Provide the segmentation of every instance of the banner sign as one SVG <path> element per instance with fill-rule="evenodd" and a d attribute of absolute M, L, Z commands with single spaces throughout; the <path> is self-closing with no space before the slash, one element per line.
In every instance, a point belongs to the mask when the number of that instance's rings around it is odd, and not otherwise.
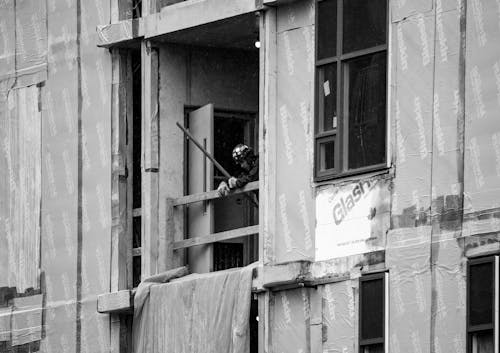
<path fill-rule="evenodd" d="M 316 230 L 315 235 L 316 253 L 315 260 L 320 261 L 383 249 L 385 245 L 385 234 L 390 224 L 390 181 L 383 179 L 376 180 L 365 180 L 338 187 L 332 186 L 319 190 L 316 197 Z"/>

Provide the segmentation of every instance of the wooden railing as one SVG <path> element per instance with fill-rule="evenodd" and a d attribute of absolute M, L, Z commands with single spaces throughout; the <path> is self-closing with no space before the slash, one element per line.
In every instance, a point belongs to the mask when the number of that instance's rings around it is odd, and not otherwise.
<path fill-rule="evenodd" d="M 183 249 L 198 245 L 207 244 L 254 234 L 258 234 L 259 228 L 258 224 L 217 233 L 195 235 L 191 235 L 190 238 L 173 242 L 173 250 Z M 184 196 L 174 199 L 169 199 L 167 201 L 172 209 L 175 207 L 186 205 L 193 203 L 217 199 L 226 197 L 224 196 L 220 196 L 217 190 Z M 247 184 L 242 188 L 233 190 L 228 196 L 259 190 L 259 182 L 255 181 Z"/>

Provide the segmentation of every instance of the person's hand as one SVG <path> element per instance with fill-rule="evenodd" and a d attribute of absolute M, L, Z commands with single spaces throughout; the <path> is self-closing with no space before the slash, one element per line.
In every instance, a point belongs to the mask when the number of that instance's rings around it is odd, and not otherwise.
<path fill-rule="evenodd" d="M 232 189 L 237 187 L 237 179 L 235 177 L 231 177 L 231 179 L 230 177 L 228 181 L 229 185 L 229 188 Z"/>
<path fill-rule="evenodd" d="M 226 182 L 224 181 L 220 183 L 217 189 L 218 192 L 221 197 L 223 196 L 227 196 L 229 193 L 229 188 Z"/>

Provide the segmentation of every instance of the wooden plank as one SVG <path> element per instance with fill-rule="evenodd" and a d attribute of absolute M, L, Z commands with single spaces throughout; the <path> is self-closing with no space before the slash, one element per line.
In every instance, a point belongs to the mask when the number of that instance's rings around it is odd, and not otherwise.
<path fill-rule="evenodd" d="M 112 225 L 111 230 L 111 270 L 110 287 L 112 291 L 115 291 L 127 288 L 129 283 L 127 267 L 128 257 L 131 256 L 131 229 L 129 229 L 127 195 L 129 191 L 127 179 L 125 179 L 127 169 L 131 170 L 130 166 L 127 168 L 127 149 L 126 145 L 127 135 L 127 102 L 128 98 L 127 85 L 127 80 L 131 72 L 130 59 L 129 55 L 115 48 L 112 52 L 112 91 L 111 124 L 112 137 L 111 146 L 112 151 L 111 210 Z"/>
<path fill-rule="evenodd" d="M 198 245 L 208 244 L 220 241 L 232 239 L 253 234 L 257 234 L 259 230 L 259 225 L 254 225 L 256 226 L 251 226 L 212 234 L 204 236 L 200 236 L 174 242 L 174 250 L 186 248 Z"/>
<path fill-rule="evenodd" d="M 128 19 L 109 24 L 97 26 L 96 30 L 97 32 L 97 46 L 100 47 L 125 46 L 135 39 L 143 38 L 144 34 L 144 22 L 142 18 L 138 18 L 134 19 Z"/>
<path fill-rule="evenodd" d="M 43 294 L 33 296 L 13 298 L 13 304 L 12 319 L 11 323 L 12 327 L 11 342 L 12 346 L 20 345 L 41 340 L 42 326 L 42 316 Z"/>
<path fill-rule="evenodd" d="M 142 165 L 145 170 L 158 169 L 159 142 L 158 138 L 159 130 L 159 117 L 158 94 L 158 50 L 150 46 L 150 42 L 145 41 L 141 43 L 142 69 L 142 112 L 143 134 Z"/>
<path fill-rule="evenodd" d="M 276 102 L 277 76 L 277 12 L 275 8 L 270 8 L 261 14 L 260 35 L 261 44 L 260 59 L 260 77 L 259 138 L 259 152 L 263 158 L 259 158 L 259 179 L 261 183 L 259 202 L 259 219 L 260 226 L 259 235 L 259 259 L 264 264 L 272 263 L 274 259 L 274 234 L 276 227 L 276 176 L 277 154 L 276 150 L 277 132 Z"/>
<path fill-rule="evenodd" d="M 262 0 L 190 0 L 163 7 L 160 12 L 145 18 L 145 38 L 150 38 L 213 22 L 236 16 L 254 12 L 263 9 Z"/>
<path fill-rule="evenodd" d="M 173 206 L 185 205 L 187 204 L 204 201 L 221 198 L 216 189 L 208 192 L 189 195 L 177 198 L 173 200 Z M 249 183 L 242 188 L 233 190 L 229 195 L 239 194 L 242 193 L 257 190 L 259 189 L 259 181 L 256 181 Z"/>
<path fill-rule="evenodd" d="M 97 311 L 100 313 L 119 313 L 128 312 L 133 309 L 133 291 L 128 289 L 109 293 L 98 295 L 97 300 Z"/>
<path fill-rule="evenodd" d="M 142 248 L 140 247 L 136 248 L 133 248 L 132 251 L 132 255 L 133 257 L 140 256 L 141 256 L 142 250 Z"/>
<path fill-rule="evenodd" d="M 142 169 L 141 235 L 142 252 L 141 265 L 141 275 L 143 278 L 157 273 L 159 220 L 159 195 L 158 160 L 158 130 L 158 53 L 157 49 L 151 47 L 149 42 L 141 42 L 142 94 L 142 152 L 141 163 Z"/>

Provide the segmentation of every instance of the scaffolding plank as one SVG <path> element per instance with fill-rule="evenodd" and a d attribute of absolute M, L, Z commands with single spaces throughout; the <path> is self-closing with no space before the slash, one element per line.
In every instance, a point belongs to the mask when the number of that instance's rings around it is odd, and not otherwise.
<path fill-rule="evenodd" d="M 211 235 L 200 236 L 175 242 L 173 246 L 174 250 L 186 248 L 194 246 L 212 243 L 220 241 L 232 239 L 240 237 L 254 234 L 258 234 L 259 228 L 258 224 L 253 226 L 250 226 L 222 232 L 210 234 Z"/>
<path fill-rule="evenodd" d="M 133 309 L 133 290 L 122 290 L 109 293 L 102 294 L 97 297 L 97 311 L 100 313 L 114 313 L 127 312 Z"/>
<path fill-rule="evenodd" d="M 210 200 L 214 199 L 221 198 L 217 190 L 207 192 L 189 195 L 178 198 L 173 201 L 173 206 L 183 205 L 197 202 Z M 258 190 L 259 188 L 259 184 L 258 180 L 253 182 L 249 183 L 242 188 L 233 190 L 230 195 L 238 194 L 251 191 Z"/>

